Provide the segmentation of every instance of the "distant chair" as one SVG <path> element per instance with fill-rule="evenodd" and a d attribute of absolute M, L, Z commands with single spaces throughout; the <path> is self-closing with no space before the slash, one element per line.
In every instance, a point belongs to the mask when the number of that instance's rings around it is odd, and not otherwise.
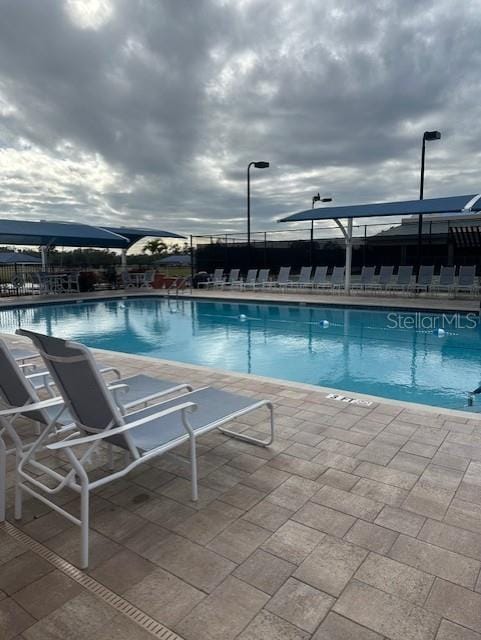
<path fill-rule="evenodd" d="M 378 281 L 367 285 L 366 289 L 377 290 L 387 290 L 391 282 L 394 269 L 394 266 L 381 266 Z"/>
<path fill-rule="evenodd" d="M 477 291 L 478 288 L 475 281 L 476 275 L 476 266 L 472 265 L 473 266 L 460 266 L 458 276 L 458 281 L 455 288 L 456 293 L 463 291 L 473 294 Z"/>
<path fill-rule="evenodd" d="M 32 274 L 33 291 L 39 295 L 46 294 L 50 293 L 50 289 L 48 280 L 47 273 L 42 271 L 34 272 Z"/>
<path fill-rule="evenodd" d="M 389 289 L 393 291 L 408 291 L 411 287 L 411 283 L 413 271 L 413 265 L 409 266 L 400 266 L 398 269 L 397 277 L 394 283 L 389 286 Z"/>
<path fill-rule="evenodd" d="M 311 288 L 323 288 L 329 285 L 327 278 L 327 274 L 328 266 L 317 266 L 315 270 L 314 276 L 311 283 Z"/>
<path fill-rule="evenodd" d="M 366 290 L 366 288 L 373 284 L 374 280 L 375 272 L 375 267 L 369 267 L 363 266 L 362 269 L 361 276 L 359 282 L 355 282 L 351 284 L 351 289 L 357 289 Z"/>
<path fill-rule="evenodd" d="M 80 272 L 73 273 L 69 273 L 67 277 L 66 284 L 67 292 L 72 293 L 76 292 L 80 292 L 80 283 L 79 285 L 80 277 Z"/>
<path fill-rule="evenodd" d="M 199 282 L 197 287 L 201 288 L 206 287 L 206 288 L 220 286 L 224 285 L 224 276 L 223 278 L 224 268 L 219 268 L 215 269 L 212 280 L 205 282 Z"/>
<path fill-rule="evenodd" d="M 442 292 L 452 293 L 454 289 L 455 281 L 455 267 L 451 266 L 441 266 L 440 274 L 438 283 L 434 284 L 432 288 L 433 291 Z"/>
<path fill-rule="evenodd" d="M 265 288 L 263 287 L 269 286 L 269 278 L 270 270 L 268 269 L 261 269 L 258 273 L 256 281 L 252 284 L 253 288 Z"/>
<path fill-rule="evenodd" d="M 331 290 L 343 288 L 345 283 L 345 267 L 334 267 L 331 277 L 330 284 L 330 288 Z"/>
<path fill-rule="evenodd" d="M 281 267 L 279 271 L 277 280 L 272 281 L 270 282 L 266 281 L 265 286 L 271 288 L 283 288 L 287 287 L 289 280 L 290 275 L 291 267 Z"/>
<path fill-rule="evenodd" d="M 155 277 L 155 271 L 146 271 L 144 274 L 142 282 L 140 286 L 143 288 L 152 288 Z"/>
<path fill-rule="evenodd" d="M 130 288 L 135 287 L 135 284 L 130 274 L 127 270 L 122 270 L 121 273 L 121 280 L 122 288 L 127 289 L 125 288 Z"/>
<path fill-rule="evenodd" d="M 302 267 L 299 276 L 298 280 L 293 281 L 289 280 L 287 283 L 287 287 L 300 288 L 311 287 L 311 279 L 312 267 L 308 266 Z"/>
<path fill-rule="evenodd" d="M 239 285 L 242 281 L 240 279 L 240 269 L 236 268 L 237 269 L 231 269 L 231 270 L 228 277 L 226 281 L 222 282 L 222 284 L 218 284 L 213 286 L 219 286 L 230 287 Z"/>
<path fill-rule="evenodd" d="M 246 276 L 245 280 L 239 279 L 237 284 L 233 284 L 232 287 L 236 287 L 240 288 L 247 287 L 252 287 L 255 283 L 257 278 L 257 274 L 258 270 L 256 269 L 249 269 Z"/>
<path fill-rule="evenodd" d="M 432 281 L 434 273 L 434 265 L 422 265 L 419 269 L 417 280 L 414 286 L 415 291 L 418 292 L 423 291 L 428 292 L 432 285 Z"/>

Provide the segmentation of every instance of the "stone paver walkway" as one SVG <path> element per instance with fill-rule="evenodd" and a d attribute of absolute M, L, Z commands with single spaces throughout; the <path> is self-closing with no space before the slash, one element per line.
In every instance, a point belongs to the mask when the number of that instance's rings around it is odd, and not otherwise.
<path fill-rule="evenodd" d="M 200 503 L 189 500 L 189 468 L 186 457 L 165 456 L 97 492 L 92 504 L 90 575 L 187 640 L 481 640 L 481 420 L 467 416 L 400 406 L 386 402 L 360 407 L 325 398 L 327 393 L 283 383 L 113 354 L 106 358 L 127 374 L 140 372 L 202 386 L 210 385 L 274 401 L 278 436 L 273 446 L 264 450 L 214 433 L 199 440 Z M 153 637 L 0 529 L 0 637 L 5 639 L 142 640 Z M 40 503 L 26 499 L 24 519 L 15 525 L 72 563 L 78 562 L 79 530 Z M 237 429 L 262 436 L 268 430 L 267 412 L 261 410 L 237 422 Z M 60 498 L 74 510 L 79 499 L 66 491 Z M 13 523 L 9 490 L 9 518 Z M 62 465 L 57 457 L 49 462 Z"/>

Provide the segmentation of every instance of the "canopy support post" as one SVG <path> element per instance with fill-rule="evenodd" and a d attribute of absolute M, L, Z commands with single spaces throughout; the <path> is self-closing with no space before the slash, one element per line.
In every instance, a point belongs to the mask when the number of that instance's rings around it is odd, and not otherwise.
<path fill-rule="evenodd" d="M 351 279 L 352 253 L 352 237 L 353 219 L 349 217 L 347 224 L 347 229 L 338 218 L 334 218 L 334 221 L 340 229 L 345 239 L 345 285 L 344 287 L 346 295 L 350 295 Z"/>
<path fill-rule="evenodd" d="M 46 271 L 47 267 L 48 257 L 48 247 L 44 245 L 43 244 L 40 248 L 41 255 L 42 269 L 44 271 Z"/>
<path fill-rule="evenodd" d="M 121 263 L 122 271 L 127 271 L 127 249 L 123 248 L 122 250 L 121 248 Z"/>

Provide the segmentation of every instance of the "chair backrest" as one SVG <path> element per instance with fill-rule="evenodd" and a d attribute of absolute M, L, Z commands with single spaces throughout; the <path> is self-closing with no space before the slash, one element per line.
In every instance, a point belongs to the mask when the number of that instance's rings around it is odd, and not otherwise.
<path fill-rule="evenodd" d="M 439 281 L 439 285 L 446 286 L 451 286 L 454 282 L 455 271 L 455 267 L 449 266 L 441 266 Z"/>
<path fill-rule="evenodd" d="M 316 267 L 313 279 L 313 284 L 320 284 L 326 282 L 327 278 L 327 273 L 328 267 L 326 266 L 316 266 Z"/>
<path fill-rule="evenodd" d="M 143 280 L 144 284 L 148 284 L 152 283 L 153 280 L 155 275 L 155 271 L 148 271 L 144 273 L 144 275 Z"/>
<path fill-rule="evenodd" d="M 123 284 L 130 284 L 132 281 L 132 279 L 129 272 L 125 270 L 122 270 L 121 273 L 121 280 Z"/>
<path fill-rule="evenodd" d="M 388 284 L 391 280 L 394 269 L 394 267 L 392 266 L 381 266 L 379 277 L 379 284 L 384 285 Z"/>
<path fill-rule="evenodd" d="M 464 286 L 472 286 L 474 283 L 476 268 L 475 266 L 468 266 L 460 266 L 459 270 L 458 279 L 458 284 Z"/>
<path fill-rule="evenodd" d="M 38 349 L 70 413 L 79 427 L 88 432 L 98 432 L 109 426 L 119 426 L 124 424 L 122 417 L 102 377 L 99 373 L 92 355 L 88 348 L 80 344 L 18 328 L 17 333 L 29 337 Z"/>
<path fill-rule="evenodd" d="M 417 283 L 421 285 L 431 285 L 434 272 L 434 265 L 423 265 L 420 266 L 418 275 L 417 279 Z"/>
<path fill-rule="evenodd" d="M 413 270 L 413 266 L 399 266 L 398 270 L 397 279 L 397 285 L 406 285 L 410 284 Z"/>
<path fill-rule="evenodd" d="M 267 282 L 269 278 L 270 269 L 261 269 L 258 274 L 257 281 L 260 282 Z"/>
<path fill-rule="evenodd" d="M 254 284 L 257 278 L 257 269 L 249 269 L 247 273 L 245 282 L 247 283 Z"/>
<path fill-rule="evenodd" d="M 276 281 L 280 284 L 284 284 L 288 282 L 290 274 L 291 268 L 292 267 L 281 267 L 278 276 L 278 280 Z"/>
<path fill-rule="evenodd" d="M 236 282 L 240 279 L 239 278 L 240 269 L 236 268 L 237 269 L 231 269 L 229 276 L 229 283 Z"/>
<path fill-rule="evenodd" d="M 375 267 L 369 267 L 363 266 L 361 274 L 361 279 L 360 277 L 361 284 L 369 284 L 373 281 L 375 273 Z"/>
<path fill-rule="evenodd" d="M 307 267 L 302 267 L 300 273 L 298 281 L 300 283 L 309 283 L 311 278 L 312 269 L 313 268 L 309 266 L 309 267 L 305 266 Z"/>
<path fill-rule="evenodd" d="M 222 281 L 223 277 L 223 272 L 225 271 L 221 268 L 217 269 L 215 269 L 213 277 L 214 282 L 217 282 Z"/>
<path fill-rule="evenodd" d="M 334 267 L 331 277 L 331 284 L 341 284 L 344 280 L 344 274 L 345 268 L 343 267 Z"/>
<path fill-rule="evenodd" d="M 0 394 L 6 404 L 10 407 L 20 407 L 35 403 L 40 400 L 32 386 L 28 381 L 10 351 L 6 343 L 0 338 Z M 44 424 L 48 424 L 49 420 L 45 413 L 41 410 L 34 412 L 29 412 L 28 417 L 33 420 Z"/>

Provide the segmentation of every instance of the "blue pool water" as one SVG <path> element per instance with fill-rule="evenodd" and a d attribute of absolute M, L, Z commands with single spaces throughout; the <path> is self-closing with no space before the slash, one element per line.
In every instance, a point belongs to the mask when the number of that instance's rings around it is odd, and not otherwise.
<path fill-rule="evenodd" d="M 196 364 L 244 373 L 250 373 L 329 387 L 350 392 L 357 392 L 456 409 L 466 409 L 467 393 L 481 384 L 481 330 L 477 315 L 443 316 L 438 314 L 350 308 L 312 307 L 260 304 L 235 304 L 223 302 L 188 300 L 171 301 L 149 298 L 73 303 L 0 310 L 0 331 L 13 333 L 18 326 L 82 342 L 88 346 Z M 437 330 L 441 326 L 446 333 L 440 337 Z"/>

